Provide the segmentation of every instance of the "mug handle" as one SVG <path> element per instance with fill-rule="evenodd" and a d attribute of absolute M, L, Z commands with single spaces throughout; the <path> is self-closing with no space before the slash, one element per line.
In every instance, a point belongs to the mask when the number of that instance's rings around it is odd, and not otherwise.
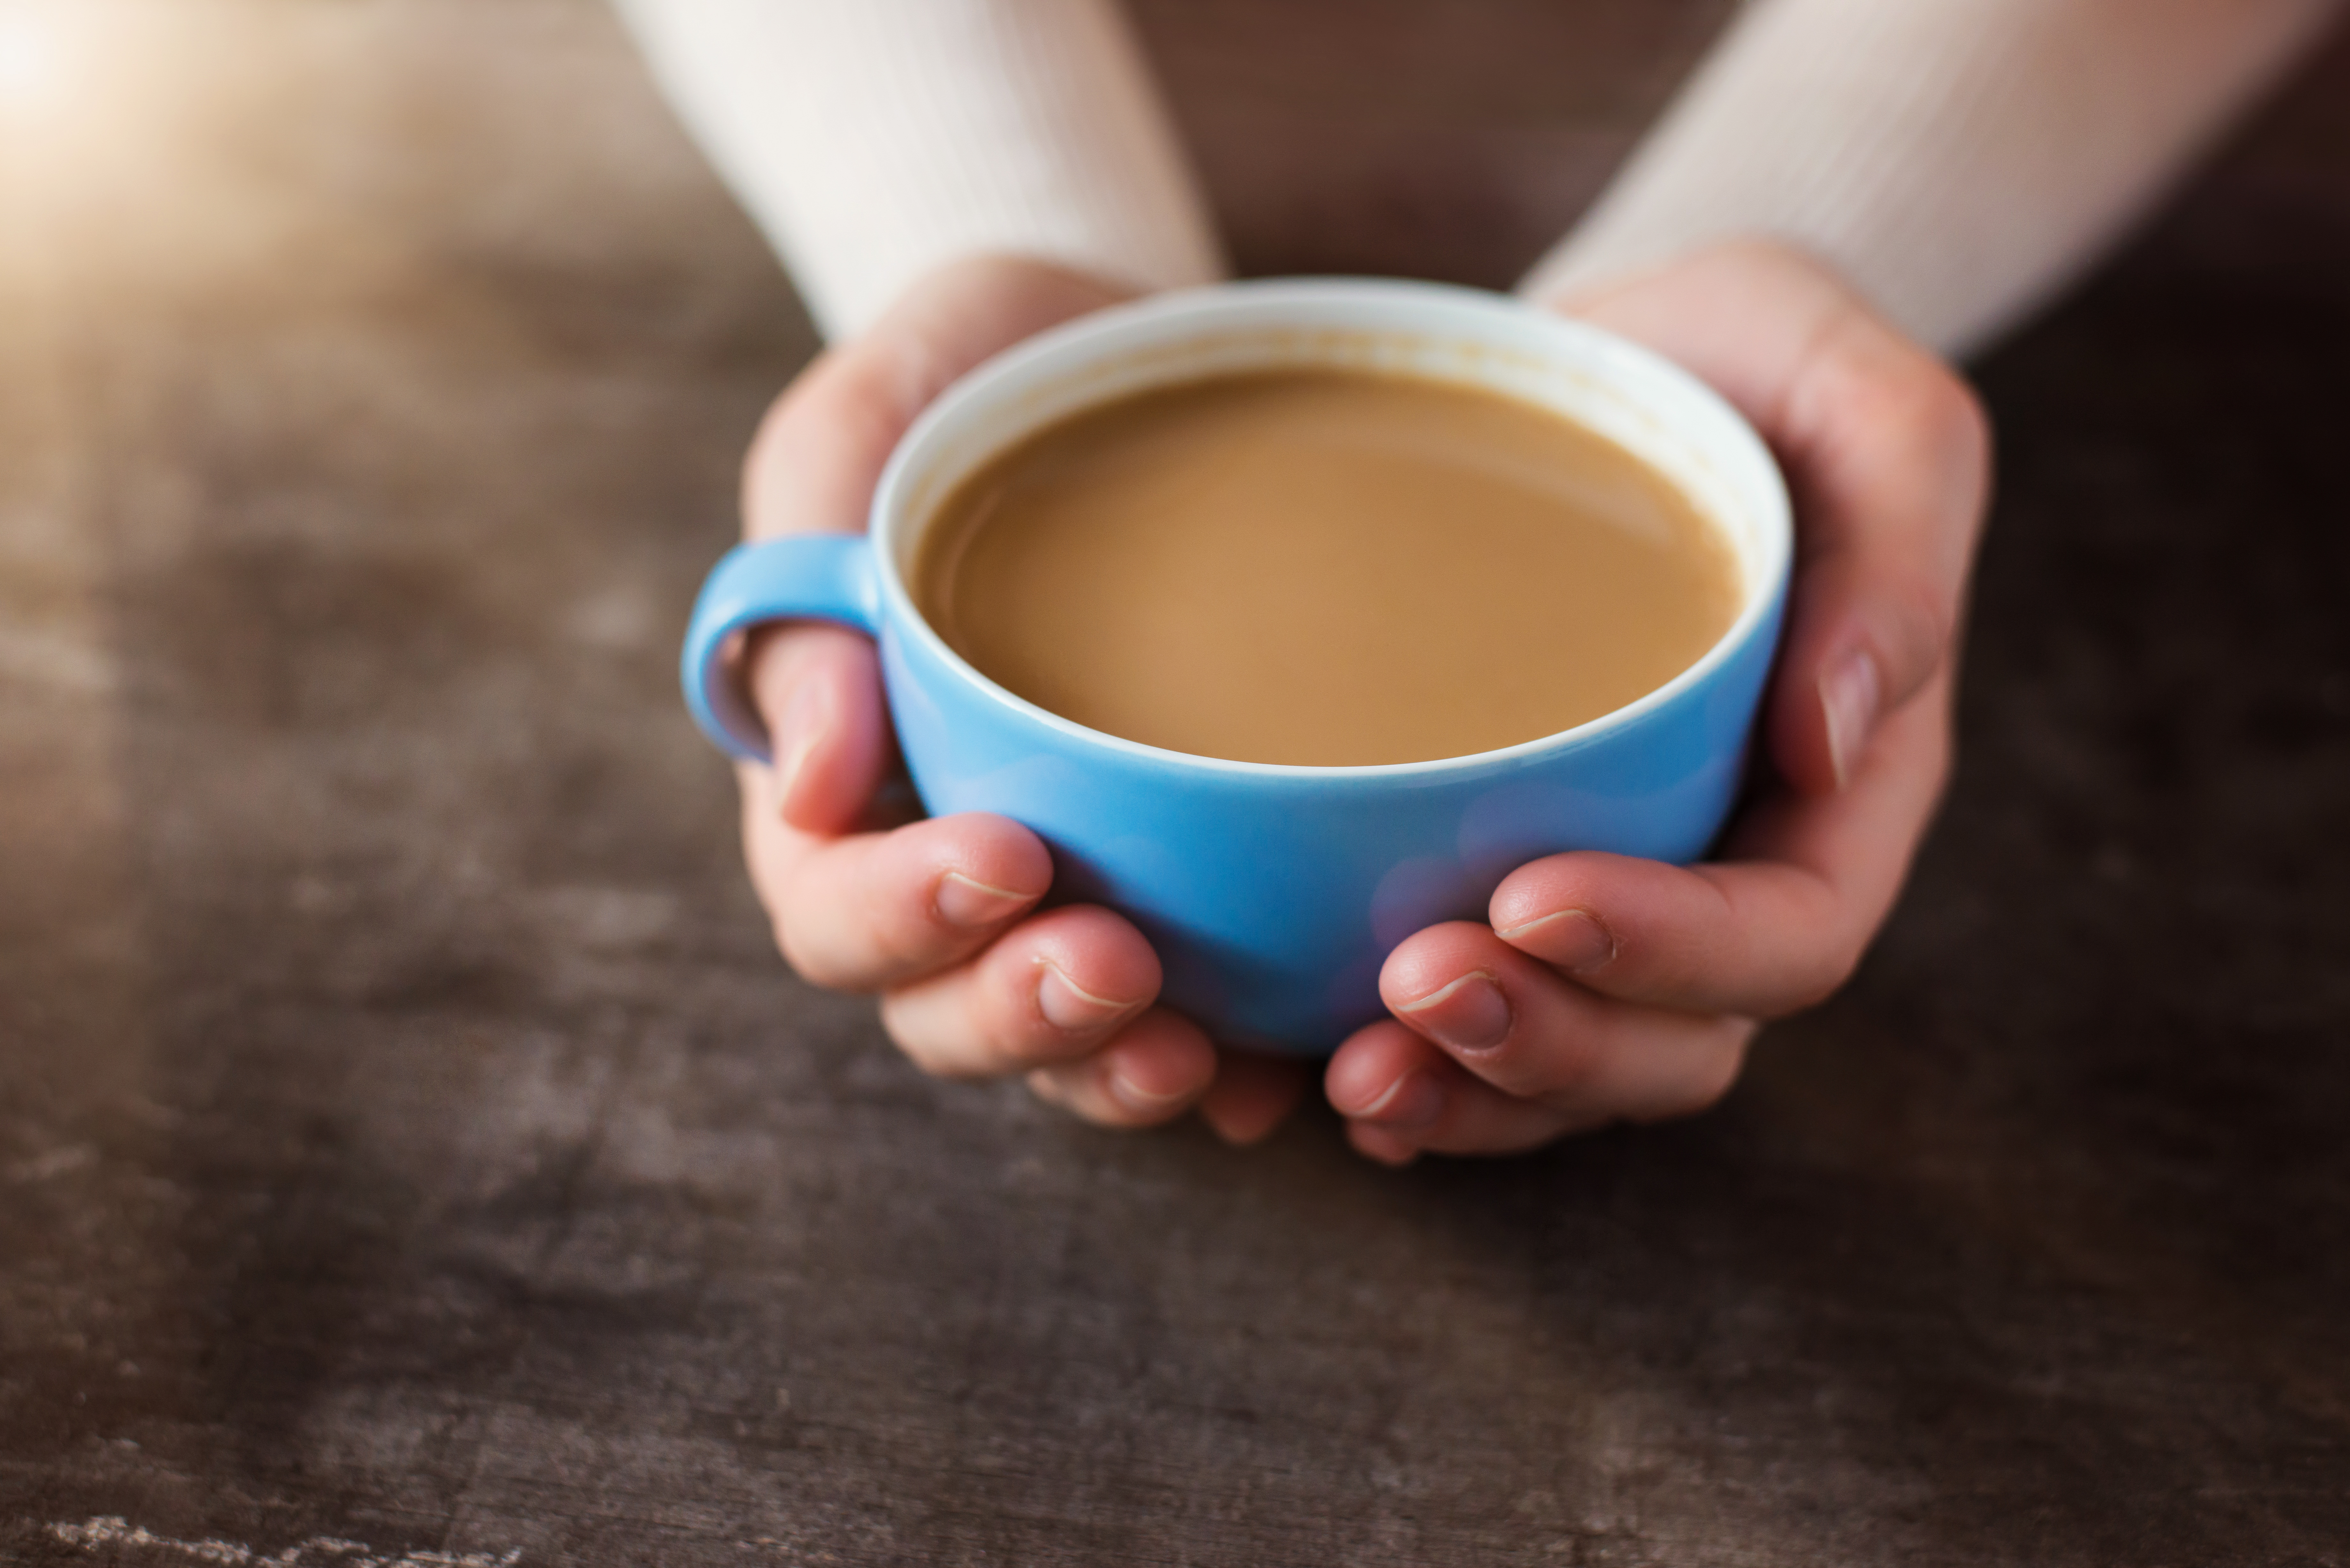
<path fill-rule="evenodd" d="M 831 620 L 878 637 L 880 621 L 879 587 L 869 539 L 863 535 L 808 534 L 741 545 L 729 551 L 711 571 L 697 598 L 681 654 L 681 679 L 687 707 L 703 733 L 723 751 L 739 761 L 772 762 L 764 727 L 727 667 L 727 655 L 737 634 L 765 621 L 812 618 Z"/>

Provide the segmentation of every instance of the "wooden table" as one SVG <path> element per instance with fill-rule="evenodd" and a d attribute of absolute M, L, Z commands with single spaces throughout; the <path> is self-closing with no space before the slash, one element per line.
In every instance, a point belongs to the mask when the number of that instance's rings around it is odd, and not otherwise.
<path fill-rule="evenodd" d="M 1087 1131 L 1007 1087 L 930 1083 L 894 1055 L 864 1003 L 801 987 L 773 955 L 733 846 L 733 786 L 675 701 L 672 650 L 694 583 L 730 535 L 733 462 L 764 402 L 811 348 L 782 280 L 657 107 L 610 25 L 581 0 L 179 0 L 98 51 L 108 86 L 0 138 L 0 1554 L 31 1563 L 836 1563 L 2340 1564 L 2350 1540 L 2350 57 L 2339 49 L 2116 269 L 1981 369 L 2002 433 L 2004 484 L 1974 617 L 1961 777 L 1898 918 L 1845 995 L 1767 1035 L 1746 1081 L 1715 1115 L 1505 1161 L 1378 1170 L 1347 1155 L 1326 1113 L 1237 1155 L 1192 1128 L 1134 1137 Z M 1521 221 L 1460 270 L 1506 271 L 1534 234 Z M 1189 25 L 1166 3 L 1145 13 L 1157 44 Z M 1253 230 L 1243 252 L 1278 260 L 1297 242 Z"/>

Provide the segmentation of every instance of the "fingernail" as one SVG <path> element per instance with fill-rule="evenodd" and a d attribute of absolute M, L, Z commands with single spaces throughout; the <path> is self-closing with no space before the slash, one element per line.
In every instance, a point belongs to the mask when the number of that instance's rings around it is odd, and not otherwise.
<path fill-rule="evenodd" d="M 1596 916 L 1584 909 L 1575 909 L 1555 912 L 1497 932 L 1503 939 L 1520 946 L 1532 946 L 1544 961 L 1575 974 L 1599 967 L 1616 957 L 1618 946 L 1614 936 Z"/>
<path fill-rule="evenodd" d="M 993 887 L 951 870 L 941 875 L 934 894 L 934 907 L 940 918 L 949 925 L 967 929 L 986 927 L 1003 919 L 1034 901 L 1035 897 Z"/>
<path fill-rule="evenodd" d="M 1839 790 L 1848 784 L 1866 744 L 1877 718 L 1881 691 L 1876 662 L 1865 650 L 1856 649 L 1840 659 L 1821 679 L 1820 691 L 1832 764 Z"/>
<path fill-rule="evenodd" d="M 1441 1085 L 1427 1073 L 1415 1069 L 1401 1075 L 1370 1105 L 1353 1114 L 1353 1119 L 1395 1129 L 1417 1129 L 1431 1125 L 1442 1116 L 1446 1098 Z"/>
<path fill-rule="evenodd" d="M 1098 997 L 1080 988 L 1050 961 L 1040 961 L 1041 972 L 1036 993 L 1038 1009 L 1048 1023 L 1058 1029 L 1073 1031 L 1097 1027 L 1131 1010 L 1135 1003 Z"/>
<path fill-rule="evenodd" d="M 1128 1109 L 1142 1114 L 1156 1113 L 1186 1097 L 1187 1091 L 1179 1090 L 1171 1093 L 1157 1093 L 1144 1088 L 1121 1071 L 1113 1070 L 1108 1078 L 1108 1089 L 1111 1096 Z"/>
<path fill-rule="evenodd" d="M 1502 1044 L 1509 1033 L 1513 1020 L 1508 1000 L 1490 972 L 1474 970 L 1418 1002 L 1399 1009 L 1438 1043 L 1455 1050 L 1475 1053 L 1491 1050 Z"/>
<path fill-rule="evenodd" d="M 806 762 L 823 734 L 827 717 L 827 698 L 815 682 L 802 682 L 786 701 L 779 736 L 771 736 L 775 763 L 775 799 L 780 813 L 787 817 L 794 787 Z"/>

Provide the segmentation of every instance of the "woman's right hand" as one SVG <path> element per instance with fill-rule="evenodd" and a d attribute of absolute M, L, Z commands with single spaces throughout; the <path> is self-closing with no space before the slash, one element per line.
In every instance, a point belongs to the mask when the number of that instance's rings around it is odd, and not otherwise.
<path fill-rule="evenodd" d="M 1195 1106 L 1226 1139 L 1246 1143 L 1269 1132 L 1293 1106 L 1306 1083 L 1300 1066 L 1216 1049 L 1194 1023 L 1157 1003 L 1161 966 L 1142 935 L 1123 918 L 1095 905 L 1036 909 L 1054 877 L 1050 852 L 1034 834 L 1005 817 L 974 813 L 915 821 L 910 791 L 885 791 L 898 765 L 872 642 L 842 628 L 802 621 L 761 629 L 737 671 L 769 731 L 774 765 L 740 768 L 745 860 L 785 958 L 806 979 L 831 989 L 879 992 L 885 1030 L 925 1072 L 964 1078 L 1023 1073 L 1039 1095 L 1101 1125 L 1137 1127 L 1166 1122 Z M 1101 281 L 1032 260 L 988 256 L 957 262 L 923 278 L 866 333 L 819 356 L 771 408 L 746 458 L 743 497 L 746 538 L 864 530 L 873 492 L 889 452 L 919 412 L 961 374 L 1025 337 L 1126 297 Z"/>

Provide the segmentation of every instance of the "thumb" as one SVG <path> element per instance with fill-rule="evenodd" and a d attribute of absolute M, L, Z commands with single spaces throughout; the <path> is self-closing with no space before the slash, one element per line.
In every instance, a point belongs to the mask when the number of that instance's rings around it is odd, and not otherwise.
<path fill-rule="evenodd" d="M 1832 270 L 1808 255 L 1773 244 L 1750 241 L 1723 245 L 1555 305 L 1657 348 L 1714 386 L 1752 421 L 1783 467 L 1795 507 L 1798 538 L 1788 626 L 1767 719 L 1769 744 L 1782 774 L 1805 794 L 1831 794 L 1855 775 L 1881 722 L 1927 687 L 1949 664 L 1988 485 L 1989 427 L 1970 389 L 1949 367 L 1883 320 Z"/>
<path fill-rule="evenodd" d="M 892 754 L 876 649 L 869 639 L 845 628 L 800 622 L 770 627 L 755 633 L 745 651 L 747 683 L 752 701 L 769 732 L 773 766 L 764 784 L 765 804 L 791 828 L 827 837 L 858 828 L 888 770 Z"/>
<path fill-rule="evenodd" d="M 1787 635 L 1767 721 L 1772 753 L 1783 774 L 1806 794 L 1841 790 L 1861 770 L 1880 724 L 1954 666 L 1966 585 L 1988 488 L 1990 431 L 1966 384 L 1934 357 L 1900 337 L 1856 303 L 1816 337 L 1767 434 L 1786 469 L 1799 520 L 1799 541 Z"/>
<path fill-rule="evenodd" d="M 821 356 L 770 409 L 744 461 L 744 533 L 754 540 L 808 532 L 858 533 L 889 454 L 916 415 L 947 384 L 990 355 L 1061 320 L 1114 303 L 1124 291 L 1066 269 L 1018 258 L 979 256 L 948 265 L 922 279 L 864 335 Z M 745 771 L 746 802 L 777 812 L 792 828 L 831 836 L 861 826 L 893 757 L 876 654 L 870 640 L 847 629 L 816 623 L 775 624 L 754 632 L 744 651 L 742 677 L 769 735 L 773 769 L 762 779 Z"/>

